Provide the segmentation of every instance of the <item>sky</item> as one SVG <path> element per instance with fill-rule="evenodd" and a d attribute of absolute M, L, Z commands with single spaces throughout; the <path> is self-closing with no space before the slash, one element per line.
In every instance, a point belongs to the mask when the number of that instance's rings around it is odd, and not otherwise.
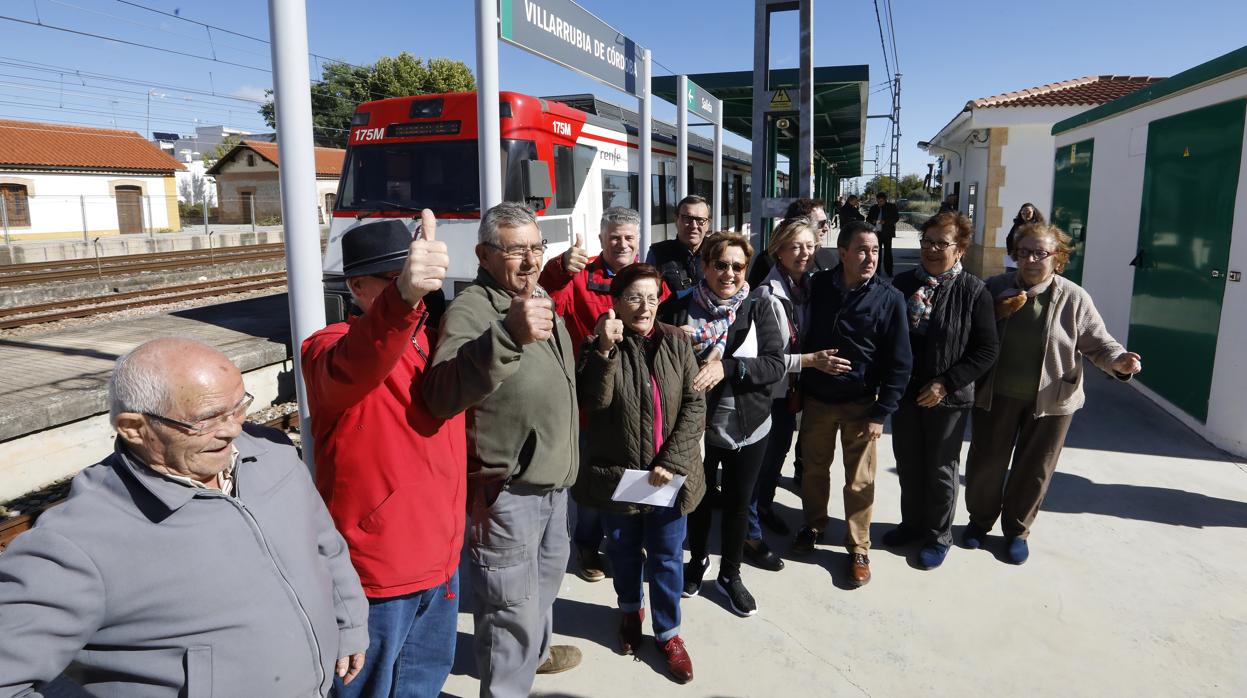
<path fill-rule="evenodd" d="M 969 100 L 1077 77 L 1102 74 L 1170 76 L 1247 44 L 1247 1 L 1206 0 L 1187 12 L 1168 0 L 1041 0 L 1034 2 L 964 0 L 957 3 L 891 0 L 897 64 L 885 66 L 873 0 L 814 0 L 815 66 L 869 65 L 870 77 L 869 115 L 889 113 L 888 68 L 902 74 L 900 173 L 923 173 L 933 159 L 915 145 L 934 136 Z M 267 4 L 258 0 L 6 0 L 0 6 L 0 117 L 150 131 L 193 133 L 196 125 L 223 125 L 261 132 L 269 130 L 256 110 L 271 83 Z M 405 50 L 423 58 L 444 57 L 463 61 L 475 70 L 474 4 L 473 0 L 309 0 L 307 6 L 310 69 L 314 80 L 327 59 L 365 65 Z M 749 0 L 579 0 L 582 6 L 653 53 L 653 75 L 752 69 L 753 2 Z M 538 95 L 592 92 L 606 100 L 635 108 L 635 98 L 509 45 L 499 45 L 500 89 Z M 776 14 L 772 34 L 772 68 L 797 66 L 797 14 Z M 886 173 L 889 136 L 887 119 L 870 119 L 864 150 L 868 159 L 880 144 Z M 675 123 L 675 107 L 655 98 L 654 117 Z M 748 141 L 729 135 L 728 144 L 748 150 Z M 107 37 L 111 40 L 53 29 L 49 26 Z M 877 2 L 886 15 L 887 0 Z"/>

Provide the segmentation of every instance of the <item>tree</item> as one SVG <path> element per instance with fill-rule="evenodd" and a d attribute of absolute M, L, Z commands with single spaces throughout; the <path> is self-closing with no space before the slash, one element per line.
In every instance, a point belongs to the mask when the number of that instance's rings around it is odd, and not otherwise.
<path fill-rule="evenodd" d="M 185 203 L 191 205 L 197 205 L 203 202 L 207 193 L 207 182 L 206 178 L 196 173 L 187 178 L 182 180 L 178 185 L 179 197 Z"/>
<path fill-rule="evenodd" d="M 371 66 L 356 66 L 340 63 L 329 63 L 324 66 L 320 82 L 314 83 L 311 88 L 314 139 L 319 146 L 346 147 L 351 119 L 357 105 L 362 102 L 394 97 L 446 92 L 473 91 L 475 86 L 474 76 L 464 62 L 437 57 L 425 61 L 405 51 L 394 57 L 382 57 Z M 274 103 L 270 98 L 259 110 L 268 125 L 276 127 Z"/>
<path fill-rule="evenodd" d="M 229 135 L 213 148 L 212 152 L 204 157 L 205 166 L 210 167 L 227 154 L 244 139 L 241 135 Z"/>
<path fill-rule="evenodd" d="M 866 198 L 873 198 L 876 192 L 882 191 L 891 198 L 900 199 L 926 199 L 931 197 L 923 185 L 924 180 L 923 176 L 915 174 L 910 174 L 901 176 L 898 186 L 894 185 L 894 181 L 890 176 L 882 175 L 871 179 L 865 186 Z"/>

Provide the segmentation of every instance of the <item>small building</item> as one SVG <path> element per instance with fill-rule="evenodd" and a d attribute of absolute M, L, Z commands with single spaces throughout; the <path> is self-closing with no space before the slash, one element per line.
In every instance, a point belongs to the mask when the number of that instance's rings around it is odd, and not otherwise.
<path fill-rule="evenodd" d="M 44 239 L 142 233 L 180 229 L 175 175 L 184 166 L 133 131 L 0 119 L 0 225 L 8 239 Z"/>
<path fill-rule="evenodd" d="M 223 223 L 251 223 L 252 206 L 256 223 L 281 217 L 281 205 L 279 185 L 279 157 L 277 144 L 252 140 L 243 140 L 205 172 L 216 179 L 219 211 L 218 220 Z M 345 150 L 319 147 L 314 149 L 318 200 L 318 218 L 323 225 L 328 223 L 335 205 L 339 178 L 342 172 Z"/>
<path fill-rule="evenodd" d="M 1080 228 L 1081 257 L 1066 273 L 1089 290 L 1112 333 L 1130 349 L 1142 355 L 1144 371 L 1131 383 L 1214 445 L 1241 456 L 1247 456 L 1247 374 L 1242 347 L 1247 345 L 1247 285 L 1241 276 L 1247 271 L 1247 155 L 1244 150 L 1247 115 L 1247 46 L 1056 124 L 1050 129 L 1056 143 L 1053 205 L 1071 228 Z"/>
<path fill-rule="evenodd" d="M 1078 78 L 969 101 L 961 111 L 929 141 L 918 145 L 942 159 L 943 198 L 955 197 L 960 210 L 974 220 L 975 244 L 966 257 L 966 268 L 984 277 L 1002 272 L 1006 237 L 1016 214 L 1024 203 L 1032 202 L 1049 218 L 1047 207 L 1052 195 L 1052 173 L 1048 166 L 1053 150 L 1052 124 L 1155 83 L 1163 78 L 1102 75 Z"/>

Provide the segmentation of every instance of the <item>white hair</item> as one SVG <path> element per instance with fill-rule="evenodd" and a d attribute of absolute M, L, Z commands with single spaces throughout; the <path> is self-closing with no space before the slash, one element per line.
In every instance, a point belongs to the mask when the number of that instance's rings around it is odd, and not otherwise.
<path fill-rule="evenodd" d="M 639 232 L 641 224 L 641 217 L 637 211 L 626 207 L 609 207 L 603 213 L 600 223 L 600 232 L 604 234 L 611 226 L 632 225 L 636 226 Z"/>
<path fill-rule="evenodd" d="M 108 382 L 108 399 L 111 424 L 116 426 L 119 415 L 126 412 L 164 415 L 171 407 L 171 389 L 166 377 L 167 372 L 160 362 L 170 351 L 176 355 L 184 355 L 189 351 L 200 349 L 224 356 L 218 349 L 200 341 L 182 338 L 161 338 L 146 342 L 118 358 Z"/>
<path fill-rule="evenodd" d="M 516 202 L 502 202 L 486 211 L 482 217 L 478 232 L 478 243 L 500 245 L 499 227 L 520 228 L 529 224 L 538 225 L 537 219 L 531 208 L 522 203 Z"/>

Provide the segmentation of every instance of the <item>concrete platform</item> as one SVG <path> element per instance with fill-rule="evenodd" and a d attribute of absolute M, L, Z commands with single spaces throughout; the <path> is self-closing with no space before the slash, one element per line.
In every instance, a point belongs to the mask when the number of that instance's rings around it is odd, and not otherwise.
<path fill-rule="evenodd" d="M 199 339 L 220 348 L 243 370 L 249 391 L 256 396 L 256 409 L 272 403 L 281 391 L 293 395 L 289 358 L 289 324 L 286 296 L 282 294 L 89 327 L 22 337 L 0 337 L 0 487 L 0 502 L 22 494 L 92 463 L 111 449 L 112 432 L 107 419 L 106 383 L 116 358 L 144 341 L 159 337 L 178 336 Z"/>

